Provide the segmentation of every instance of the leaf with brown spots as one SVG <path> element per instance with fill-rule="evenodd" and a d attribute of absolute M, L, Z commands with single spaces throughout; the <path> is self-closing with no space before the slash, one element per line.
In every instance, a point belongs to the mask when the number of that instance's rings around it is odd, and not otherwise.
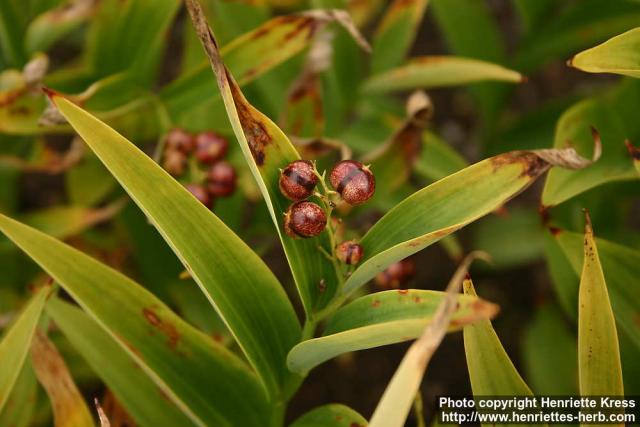
<path fill-rule="evenodd" d="M 637 297 L 640 293 L 639 269 L 640 263 L 640 250 L 618 244 L 598 237 L 595 241 L 607 286 L 608 293 L 620 333 L 625 333 L 636 348 L 640 350 L 640 330 L 639 325 L 640 301 Z M 556 229 L 549 243 L 559 250 L 557 254 L 553 251 L 549 252 L 550 256 L 555 254 L 556 260 L 560 265 L 553 267 L 557 270 L 567 264 L 568 272 L 561 274 L 554 274 L 554 281 L 559 295 L 563 295 L 564 306 L 573 317 L 577 316 L 578 299 L 579 289 L 578 282 L 584 265 L 584 235 L 566 230 Z"/>
<path fill-rule="evenodd" d="M 293 348 L 288 358 L 289 367 L 293 370 L 304 372 L 327 360 L 343 353 L 392 344 L 417 338 L 432 320 L 438 306 L 445 296 L 444 292 L 411 289 L 409 290 L 394 290 L 375 293 L 361 297 L 341 308 L 331 317 L 321 337 L 302 342 Z M 465 325 L 481 319 L 490 319 L 499 311 L 496 305 L 476 297 L 458 295 L 456 311 L 452 315 L 448 328 L 449 332 L 458 331 Z"/>
<path fill-rule="evenodd" d="M 197 426 L 214 425 L 228 426 L 237 425 L 259 427 L 270 414 L 265 388 L 256 375 L 242 360 L 206 335 L 185 322 L 160 300 L 144 288 L 119 272 L 67 245 L 34 229 L 1 215 L 0 230 L 23 250 L 61 285 L 68 293 L 139 367 L 168 398 Z M 270 313 L 270 323 L 275 313 Z M 61 318 L 53 311 L 54 317 Z"/>
<path fill-rule="evenodd" d="M 47 303 L 46 311 L 74 348 L 105 383 L 108 388 L 138 424 L 161 427 L 187 426 L 193 423 L 180 409 L 140 366 L 120 345 L 89 316 L 80 309 L 55 297 Z M 145 357 L 139 351 L 138 357 Z M 136 351 L 130 343 L 131 351 Z"/>
<path fill-rule="evenodd" d="M 16 318 L 11 326 L 5 332 L 0 343 L 0 412 L 2 412 L 4 406 L 23 366 L 36 326 L 40 318 L 45 301 L 50 291 L 50 287 L 43 287 L 34 295 L 22 311 Z"/>
<path fill-rule="evenodd" d="M 344 291 L 348 295 L 390 265 L 419 251 L 500 207 L 525 189 L 552 166 L 573 167 L 578 164 L 582 165 L 590 163 L 581 158 L 572 150 L 556 150 L 551 151 L 517 151 L 505 153 L 479 162 L 442 179 L 416 192 L 394 207 L 374 225 L 360 241 L 366 255 L 360 265 L 346 281 Z"/>
<path fill-rule="evenodd" d="M 316 408 L 302 415 L 291 424 L 290 427 L 367 427 L 367 421 L 362 416 L 352 409 L 346 406 L 339 404 L 328 404 Z"/>
<path fill-rule="evenodd" d="M 406 106 L 407 116 L 404 122 L 386 142 L 363 158 L 362 163 L 371 164 L 371 169 L 374 173 L 376 178 L 376 192 L 374 197 L 384 200 L 390 198 L 392 192 L 396 190 L 409 179 L 416 163 L 422 155 L 423 143 L 423 133 L 433 115 L 433 105 L 427 94 L 421 91 L 416 91 L 409 98 Z"/>
<path fill-rule="evenodd" d="M 251 105 L 243 95 L 237 83 L 222 61 L 221 54 L 200 7 L 196 0 L 188 0 L 187 5 L 197 32 L 210 59 L 229 118 L 246 160 L 259 186 L 282 242 L 299 293 L 306 313 L 312 317 L 314 311 L 322 308 L 330 301 L 336 292 L 338 280 L 333 265 L 324 256 L 318 256 L 318 245 L 329 248 L 328 238 L 325 232 L 311 239 L 292 239 L 285 234 L 283 224 L 283 216 L 291 202 L 280 193 L 278 183 L 280 169 L 284 169 L 289 163 L 300 158 L 299 154 L 284 133 L 267 117 Z M 320 293 L 318 285 L 323 280 L 325 284 L 324 291 Z"/>
<path fill-rule="evenodd" d="M 31 357 L 33 368 L 40 383 L 47 392 L 52 407 L 55 427 L 93 427 L 94 423 L 90 412 L 82 396 L 76 386 L 62 357 L 54 345 L 41 330 L 36 330 L 31 346 Z"/>
<path fill-rule="evenodd" d="M 583 263 L 580 283 L 578 305 L 578 360 L 580 395 L 585 396 L 599 395 L 624 396 L 624 391 L 618 337 L 615 320 L 603 271 L 600 261 L 589 214 L 586 212 L 584 241 L 583 248 Z"/>

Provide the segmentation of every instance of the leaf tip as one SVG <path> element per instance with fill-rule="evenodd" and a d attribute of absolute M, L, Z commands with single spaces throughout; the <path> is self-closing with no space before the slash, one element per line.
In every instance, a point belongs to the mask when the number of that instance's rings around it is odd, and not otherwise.
<path fill-rule="evenodd" d="M 45 86 L 42 86 L 41 89 L 44 94 L 53 102 L 56 97 L 62 96 L 60 93 L 52 89 Z"/>
<path fill-rule="evenodd" d="M 635 147 L 627 137 L 624 142 L 629 154 L 634 160 L 639 161 L 640 161 L 640 149 L 639 147 Z"/>
<path fill-rule="evenodd" d="M 592 222 L 590 216 L 589 211 L 587 208 L 583 208 L 583 212 L 585 216 L 585 234 L 592 235 L 593 233 Z"/>

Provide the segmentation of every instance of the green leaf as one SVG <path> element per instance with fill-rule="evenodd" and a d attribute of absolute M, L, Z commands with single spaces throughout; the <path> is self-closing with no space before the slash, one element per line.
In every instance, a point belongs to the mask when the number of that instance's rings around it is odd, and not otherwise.
<path fill-rule="evenodd" d="M 640 28 L 636 28 L 607 40 L 603 43 L 579 53 L 569 60 L 569 65 L 586 72 L 595 73 L 611 73 L 640 78 L 640 52 L 638 51 L 640 47 Z"/>
<path fill-rule="evenodd" d="M 396 66 L 402 62 L 417 36 L 418 28 L 428 4 L 428 0 L 395 0 L 388 7 L 375 33 L 373 40 L 373 47 L 371 59 L 371 69 L 373 74 L 377 74 Z"/>
<path fill-rule="evenodd" d="M 367 427 L 367 421 L 362 416 L 352 409 L 344 405 L 338 404 L 327 404 L 314 409 L 299 417 L 290 427 Z"/>
<path fill-rule="evenodd" d="M 119 0 L 104 0 L 99 5 L 99 9 L 92 20 L 85 49 L 86 59 L 92 72 L 101 77 L 126 70 L 139 82 L 148 83 L 152 82 L 165 45 L 166 33 L 180 5 L 176 0 L 131 0 L 123 3 Z"/>
<path fill-rule="evenodd" d="M 283 289 L 273 274 L 260 258 L 218 218 L 150 158 L 114 130 L 66 99 L 53 95 L 53 102 L 138 205 L 153 222 L 225 321 L 247 357 L 271 393 L 275 393 L 286 381 L 290 374 L 285 367 L 286 354 L 299 338 L 299 323 Z"/>
<path fill-rule="evenodd" d="M 265 23 L 254 30 L 243 35 L 226 44 L 221 48 L 220 53 L 231 72 L 237 79 L 239 85 L 247 84 L 263 74 L 299 53 L 309 44 L 311 37 L 322 25 L 321 21 L 305 15 L 292 15 L 277 17 Z M 169 113 L 172 117 L 182 112 L 187 111 L 211 97 L 215 96 L 216 102 L 220 102 L 217 93 L 215 80 L 211 78 L 211 73 L 208 61 L 204 61 L 194 68 L 187 71 L 160 92 Z"/>
<path fill-rule="evenodd" d="M 640 292 L 640 284 L 636 279 L 640 262 L 640 251 L 636 250 L 602 239 L 596 239 L 599 255 L 599 259 L 602 264 L 614 314 L 621 330 L 625 331 L 635 345 L 640 349 L 640 331 L 637 327 L 637 315 L 640 311 L 640 303 L 636 297 Z M 580 276 L 583 264 L 583 236 L 577 233 L 561 230 L 555 230 L 555 240 L 573 268 L 576 277 Z M 575 288 L 564 290 L 566 294 L 572 298 L 572 307 L 578 307 L 578 294 L 577 281 L 571 281 L 569 285 L 574 284 Z"/>
<path fill-rule="evenodd" d="M 489 320 L 484 320 L 465 327 L 463 331 L 465 352 L 473 395 L 518 396 L 532 396 L 532 392 L 518 373 L 502 345 Z M 464 281 L 464 290 L 466 295 L 476 296 L 472 281 L 469 279 Z"/>
<path fill-rule="evenodd" d="M 22 47 L 22 29 L 20 25 L 19 10 L 19 5 L 11 1 L 5 1 L 0 9 L 0 52 L 6 64 L 17 68 L 25 64 L 28 59 Z"/>
<path fill-rule="evenodd" d="M 19 427 L 27 427 L 33 424 L 31 421 L 34 414 L 37 400 L 38 386 L 36 378 L 31 367 L 31 363 L 27 360 L 23 367 L 7 401 L 4 410 L 0 410 L 0 425 L 4 426 Z"/>
<path fill-rule="evenodd" d="M 282 195 L 278 184 L 280 169 L 284 169 L 289 163 L 300 158 L 298 153 L 287 137 L 271 120 L 256 109 L 247 101 L 237 84 L 223 63 L 209 27 L 204 17 L 200 14 L 195 0 L 189 0 L 188 5 L 198 33 L 210 59 L 229 118 L 243 153 L 265 200 L 273 221 L 276 226 L 306 313 L 310 315 L 317 309 L 321 308 L 331 300 L 337 288 L 337 274 L 329 260 L 319 255 L 318 246 L 329 247 L 327 232 L 309 239 L 293 239 L 284 233 L 283 216 L 291 202 Z M 324 291 L 320 291 L 319 286 L 322 280 L 325 284 Z"/>
<path fill-rule="evenodd" d="M 624 391 L 619 346 L 615 320 L 608 293 L 603 270 L 601 265 L 590 219 L 587 213 L 585 230 L 583 264 L 580 285 L 578 304 L 578 351 L 580 394 L 584 396 L 599 395 L 624 396 Z"/>
<path fill-rule="evenodd" d="M 498 208 L 530 185 L 533 181 L 550 167 L 548 162 L 540 158 L 538 152 L 517 151 L 504 154 L 484 160 L 432 184 L 408 197 L 391 210 L 370 229 L 360 242 L 364 249 L 365 256 L 360 265 L 345 283 L 344 292 L 348 294 L 362 285 L 391 264 L 419 251 Z"/>
<path fill-rule="evenodd" d="M 518 83 L 523 80 L 523 76 L 517 72 L 493 63 L 475 59 L 451 56 L 425 56 L 414 58 L 404 65 L 374 76 L 364 83 L 363 91 L 370 93 L 383 93 L 393 91 L 421 88 L 432 88 L 462 85 L 484 81 L 500 81 Z"/>
<path fill-rule="evenodd" d="M 40 232 L 1 215 L 0 229 L 51 275 L 112 338 L 126 351 L 166 394 L 169 399 L 175 403 L 198 425 L 236 425 L 261 426 L 268 415 L 264 391 L 255 375 L 235 356 L 207 336 L 188 325 L 152 294 L 125 276 L 90 257 Z"/>
<path fill-rule="evenodd" d="M 54 426 L 59 427 L 94 427 L 94 423 L 90 412 L 71 375 L 63 358 L 55 346 L 42 331 L 36 329 L 31 346 L 31 358 L 34 371 L 39 382 L 47 392 L 53 410 Z"/>
<path fill-rule="evenodd" d="M 3 336 L 0 342 L 0 413 L 9 398 L 9 395 L 21 371 L 37 324 L 43 309 L 45 301 L 50 291 L 50 287 L 47 286 L 40 288 Z"/>
<path fill-rule="evenodd" d="M 47 305 L 46 309 L 47 313 L 64 334 L 74 347 L 100 377 L 122 405 L 138 424 L 152 426 L 185 426 L 192 425 L 191 420 L 175 406 L 173 402 L 167 400 L 162 389 L 158 388 L 155 384 L 130 356 L 94 320 L 77 308 L 58 299 L 52 299 Z"/>
<path fill-rule="evenodd" d="M 599 138 L 590 127 L 597 129 L 602 145 L 602 157 L 591 166 L 582 170 L 574 171 L 554 169 L 548 174 L 542 196 L 542 205 L 551 206 L 559 204 L 574 196 L 594 187 L 613 181 L 638 178 L 638 175 L 624 145 L 625 136 L 619 119 L 609 108 L 599 100 L 592 99 L 580 102 L 565 112 L 558 121 L 554 142 L 554 148 L 561 148 L 572 147 L 586 157 L 590 157 L 594 149 L 594 139 Z"/>
<path fill-rule="evenodd" d="M 545 304 L 537 307 L 533 318 L 525 331 L 522 346 L 521 356 L 528 381 L 535 393 L 539 395 L 576 395 L 578 390 L 577 341 L 573 331 L 569 329 L 566 321 L 557 307 L 551 304 Z"/>
<path fill-rule="evenodd" d="M 468 164 L 462 156 L 449 145 L 434 133 L 427 131 L 423 133 L 423 145 L 422 152 L 415 166 L 416 172 L 422 176 L 434 181 L 441 179 L 458 171 L 465 168 Z"/>
<path fill-rule="evenodd" d="M 321 363 L 343 353 L 406 341 L 417 338 L 432 321 L 438 307 L 445 297 L 444 292 L 419 290 L 393 290 L 371 294 L 359 298 L 337 311 L 328 323 L 322 337 L 304 341 L 294 347 L 288 357 L 289 368 L 296 372 L 306 372 Z M 467 324 L 477 320 L 491 318 L 498 310 L 495 305 L 474 297 L 467 297 L 460 295 L 457 300 L 459 304 L 450 321 L 447 331 L 455 331 Z"/>
<path fill-rule="evenodd" d="M 89 2 L 68 0 L 59 7 L 47 11 L 34 18 L 29 24 L 24 35 L 24 44 L 27 54 L 33 54 L 40 51 L 45 51 L 61 38 L 74 31 L 91 18 L 95 10 L 94 5 Z"/>

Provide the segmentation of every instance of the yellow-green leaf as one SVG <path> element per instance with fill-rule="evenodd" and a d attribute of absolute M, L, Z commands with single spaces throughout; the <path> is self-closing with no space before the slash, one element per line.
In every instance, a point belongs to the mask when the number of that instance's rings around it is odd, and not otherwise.
<path fill-rule="evenodd" d="M 46 286 L 37 291 L 30 301 L 3 336 L 0 342 L 0 412 L 1 412 L 21 371 L 37 324 L 43 309 L 45 301 L 50 291 L 50 287 Z"/>
<path fill-rule="evenodd" d="M 473 395 L 518 396 L 532 396 L 532 392 L 515 368 L 488 319 L 465 327 L 463 331 L 465 352 Z M 476 295 L 471 278 L 464 281 L 465 294 L 474 296 Z"/>
<path fill-rule="evenodd" d="M 321 363 L 343 353 L 397 343 L 417 338 L 432 321 L 438 307 L 445 297 L 443 292 L 423 290 L 391 290 L 372 294 L 359 298 L 337 311 L 328 323 L 322 337 L 306 340 L 295 346 L 289 354 L 288 361 L 289 368 L 296 372 L 306 372 Z M 466 324 L 482 319 L 492 318 L 497 312 L 499 308 L 491 303 L 477 298 L 460 295 L 457 300 L 458 304 L 452 315 L 447 330 L 451 332 L 459 330 Z"/>
<path fill-rule="evenodd" d="M 411 47 L 413 42 L 417 36 L 418 28 L 428 4 L 428 0 L 395 0 L 388 7 L 378 27 L 374 36 L 371 63 L 372 72 L 376 74 L 400 64 Z"/>
<path fill-rule="evenodd" d="M 574 56 L 569 62 L 570 65 L 583 71 L 593 73 L 614 73 L 633 77 L 640 78 L 640 27 L 638 27 L 616 36 L 596 46 L 581 52 Z"/>
<path fill-rule="evenodd" d="M 235 425 L 262 426 L 265 418 L 269 416 L 266 394 L 256 375 L 236 356 L 207 336 L 186 323 L 150 292 L 125 276 L 77 250 L 34 229 L 0 215 L 0 230 L 19 246 L 59 283 L 103 329 L 107 331 L 140 367 L 191 420 L 199 426 L 216 425 L 227 427 Z"/>
<path fill-rule="evenodd" d="M 32 425 L 31 419 L 34 415 L 37 404 L 38 386 L 36 378 L 28 358 L 25 362 L 18 378 L 5 405 L 4 410 L 0 410 L 0 426 L 23 427 L 27 427 Z"/>
<path fill-rule="evenodd" d="M 55 346 L 42 331 L 36 329 L 31 346 L 31 357 L 33 368 L 40 383 L 46 391 L 53 409 L 54 423 L 55 427 L 94 427 L 94 422 L 90 412 L 83 398 L 73 380 L 64 360 Z"/>
<path fill-rule="evenodd" d="M 612 308 L 590 220 L 587 213 L 585 231 L 583 264 L 580 284 L 578 306 L 578 349 L 580 394 L 584 396 L 597 395 L 604 395 L 623 396 L 624 394 L 618 337 Z"/>
<path fill-rule="evenodd" d="M 191 420 L 172 402 L 166 398 L 162 389 L 157 386 L 128 354 L 94 320 L 77 308 L 56 298 L 48 302 L 46 309 L 47 313 L 61 330 L 72 345 L 104 382 L 109 389 L 138 424 L 143 425 L 163 427 L 187 426 L 192 425 Z"/>
<path fill-rule="evenodd" d="M 216 216 L 144 153 L 111 128 L 65 98 L 55 95 L 51 99 L 70 123 L 155 225 L 227 324 L 240 346 L 271 392 L 275 392 L 286 382 L 289 375 L 285 365 L 286 354 L 299 338 L 300 325 L 280 283 L 262 260 Z"/>
<path fill-rule="evenodd" d="M 451 56 L 426 56 L 412 59 L 407 64 L 373 76 L 364 85 L 363 90 L 370 93 L 381 93 L 393 91 L 426 88 L 444 87 L 462 85 L 483 81 L 500 81 L 518 83 L 522 81 L 523 77 L 520 73 L 492 63 L 475 59 Z"/>
<path fill-rule="evenodd" d="M 518 151 L 506 153 L 484 160 L 436 182 L 413 194 L 397 205 L 373 226 L 361 240 L 365 255 L 362 262 L 345 283 L 344 292 L 349 294 L 391 264 L 419 251 L 498 208 L 525 189 L 551 166 L 551 162 L 558 165 L 577 167 L 583 167 L 584 163 L 576 158 L 574 151 Z M 579 160 L 576 164 L 566 160 Z"/>

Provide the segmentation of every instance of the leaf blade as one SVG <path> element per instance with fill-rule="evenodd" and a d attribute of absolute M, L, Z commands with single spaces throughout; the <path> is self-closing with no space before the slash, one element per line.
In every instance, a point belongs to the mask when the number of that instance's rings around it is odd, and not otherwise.
<path fill-rule="evenodd" d="M 2 362 L 0 372 L 0 412 L 2 410 L 7 401 L 10 392 L 17 379 L 26 358 L 28 351 L 30 342 L 41 314 L 47 296 L 50 291 L 47 287 L 43 287 L 35 294 L 14 323 L 9 330 L 5 333 L 0 342 L 0 359 Z"/>
<path fill-rule="evenodd" d="M 291 427 L 366 427 L 367 421 L 362 416 L 352 409 L 344 405 L 338 404 L 328 404 L 316 408 L 304 414 L 294 421 Z"/>
<path fill-rule="evenodd" d="M 635 28 L 616 36 L 596 46 L 579 53 L 569 60 L 569 65 L 583 71 L 591 73 L 614 73 L 633 77 L 640 78 L 640 54 L 638 54 L 638 46 L 640 46 L 640 28 Z"/>
<path fill-rule="evenodd" d="M 59 96 L 52 96 L 55 104 L 138 205 L 154 222 L 160 233 L 185 265 L 209 300 L 225 320 L 241 347 L 269 390 L 274 393 L 285 382 L 288 375 L 284 362 L 288 350 L 299 338 L 299 324 L 292 307 L 277 279 L 260 258 L 218 218 L 140 150 L 115 131 L 71 102 Z M 213 262 L 203 257 L 203 253 L 215 255 Z M 229 280 L 233 280 L 235 287 L 227 286 Z"/>

